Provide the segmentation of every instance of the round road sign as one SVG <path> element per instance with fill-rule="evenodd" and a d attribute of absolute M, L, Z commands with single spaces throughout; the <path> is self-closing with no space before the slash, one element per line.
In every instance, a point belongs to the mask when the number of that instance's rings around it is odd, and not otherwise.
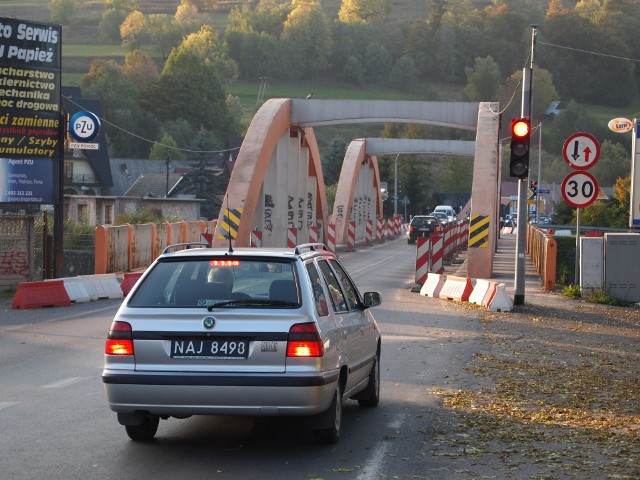
<path fill-rule="evenodd" d="M 97 116 L 90 112 L 86 111 L 80 111 L 72 116 L 69 125 L 69 134 L 75 139 L 80 142 L 89 142 L 97 136 L 100 128 L 100 122 Z"/>
<path fill-rule="evenodd" d="M 598 183 L 595 177 L 591 174 L 585 171 L 573 171 L 565 177 L 562 183 L 561 189 L 563 197 L 568 204 L 575 208 L 584 208 L 592 204 L 596 199 L 598 195 L 599 189 Z"/>
<path fill-rule="evenodd" d="M 585 170 L 590 168 L 596 163 L 599 158 L 600 152 L 600 145 L 596 138 L 588 133 L 581 132 L 571 135 L 565 142 L 563 148 L 563 159 L 573 168 L 579 170 Z"/>

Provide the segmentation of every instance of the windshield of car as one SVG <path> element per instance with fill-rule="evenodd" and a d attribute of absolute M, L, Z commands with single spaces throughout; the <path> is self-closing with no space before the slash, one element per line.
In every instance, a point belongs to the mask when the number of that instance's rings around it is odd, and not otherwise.
<path fill-rule="evenodd" d="M 144 279 L 128 301 L 130 307 L 171 307 L 248 308 L 291 307 L 299 305 L 298 289 L 292 262 L 287 261 L 254 259 L 204 258 L 197 258 L 168 259 L 158 262 Z"/>

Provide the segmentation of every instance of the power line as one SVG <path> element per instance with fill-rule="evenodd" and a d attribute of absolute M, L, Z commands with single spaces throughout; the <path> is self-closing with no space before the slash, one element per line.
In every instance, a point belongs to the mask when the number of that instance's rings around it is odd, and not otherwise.
<path fill-rule="evenodd" d="M 607 57 L 624 60 L 636 62 L 640 63 L 640 60 L 627 57 L 619 56 L 608 54 L 581 49 L 570 47 L 549 43 L 538 41 L 539 44 L 550 46 L 558 48 L 581 52 L 581 53 L 585 53 Z"/>
<path fill-rule="evenodd" d="M 129 135 L 151 144 L 158 145 L 173 150 L 190 153 L 214 153 L 212 154 L 231 152 L 239 149 L 241 147 L 236 147 L 220 150 L 194 150 L 171 146 L 152 140 L 146 138 L 120 127 L 117 125 L 110 122 L 102 117 L 96 115 L 99 120 Z M 84 109 L 85 107 L 74 101 L 69 97 L 61 95 L 64 99 L 78 107 Z"/>

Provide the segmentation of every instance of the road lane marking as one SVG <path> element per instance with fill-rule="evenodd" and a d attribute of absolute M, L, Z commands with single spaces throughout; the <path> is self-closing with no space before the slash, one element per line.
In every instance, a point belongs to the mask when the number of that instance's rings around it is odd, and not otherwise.
<path fill-rule="evenodd" d="M 0 410 L 10 407 L 14 405 L 16 405 L 20 402 L 0 402 Z"/>
<path fill-rule="evenodd" d="M 373 478 L 377 478 L 380 473 L 388 451 L 392 446 L 393 442 L 379 442 L 375 448 L 371 450 L 370 459 L 360 471 L 355 480 L 369 480 Z M 403 422 L 402 415 L 399 415 L 390 421 L 387 426 L 392 429 L 399 430 L 402 426 Z"/>
<path fill-rule="evenodd" d="M 66 387 L 73 384 L 89 379 L 91 377 L 70 377 L 68 378 L 59 380 L 43 386 L 42 388 L 59 388 Z"/>

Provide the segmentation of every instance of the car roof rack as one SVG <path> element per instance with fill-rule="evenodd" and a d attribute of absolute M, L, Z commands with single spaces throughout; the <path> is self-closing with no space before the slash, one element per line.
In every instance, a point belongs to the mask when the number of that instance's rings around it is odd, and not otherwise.
<path fill-rule="evenodd" d="M 311 251 L 329 251 L 325 244 L 321 243 L 306 243 L 304 244 L 300 244 L 295 247 L 294 254 L 299 255 L 304 252 L 302 250 Z"/>
<path fill-rule="evenodd" d="M 185 243 L 181 243 L 169 245 L 164 248 L 162 254 L 168 253 L 171 249 L 184 248 L 188 249 L 195 248 L 209 248 L 212 246 L 208 243 L 204 242 L 189 242 Z"/>

